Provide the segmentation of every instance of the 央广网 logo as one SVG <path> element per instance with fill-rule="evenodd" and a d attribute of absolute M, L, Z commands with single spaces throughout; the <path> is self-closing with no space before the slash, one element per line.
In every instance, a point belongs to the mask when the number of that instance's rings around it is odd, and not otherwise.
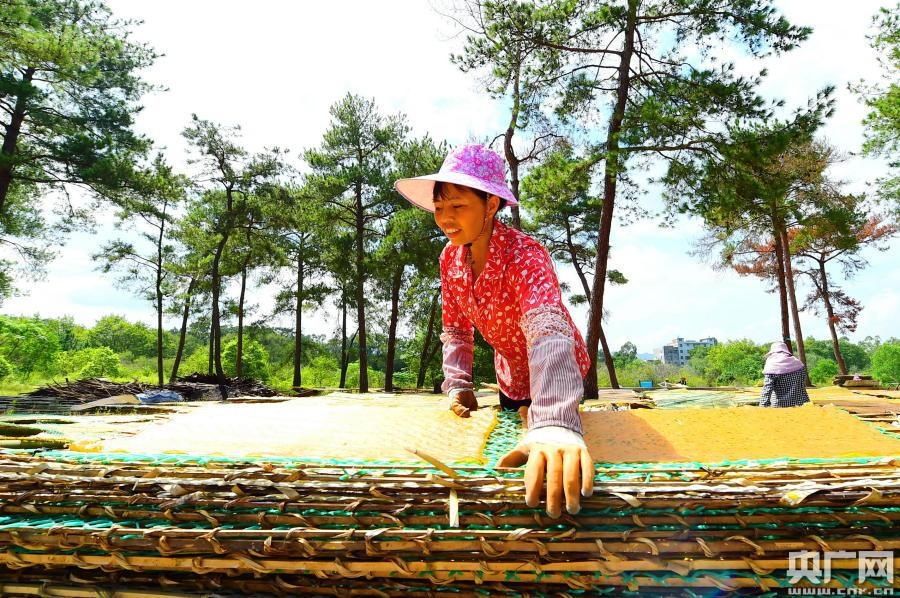
<path fill-rule="evenodd" d="M 789 594 L 844 595 L 893 595 L 894 575 L 894 551 L 831 551 L 819 552 L 803 550 L 789 553 L 788 584 L 795 585 L 805 581 L 803 587 L 794 587 L 789 589 Z M 858 587 L 848 588 L 836 588 L 808 587 L 825 585 L 832 581 L 832 562 L 839 560 L 851 560 L 856 559 L 858 578 L 857 583 L 861 585 L 868 582 L 873 588 L 867 589 Z M 839 569 L 848 570 L 846 563 Z"/>

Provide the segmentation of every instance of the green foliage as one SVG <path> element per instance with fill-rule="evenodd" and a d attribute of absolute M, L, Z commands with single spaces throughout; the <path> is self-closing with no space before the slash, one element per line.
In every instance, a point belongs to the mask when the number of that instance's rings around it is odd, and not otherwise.
<path fill-rule="evenodd" d="M 101 347 L 97 348 L 81 350 L 92 353 L 84 366 L 79 373 L 79 377 L 83 378 L 96 377 L 112 377 L 120 375 L 120 363 L 118 355 L 107 347 Z"/>
<path fill-rule="evenodd" d="M 135 114 L 140 110 L 139 99 L 150 88 L 137 74 L 151 65 L 156 57 L 150 47 L 130 41 L 131 22 L 115 19 L 102 0 L 6 0 L 0 4 L 0 93 L 4 110 L 0 112 L 0 128 L 3 132 L 3 151 L 0 160 L 0 238 L 17 242 L 24 271 L 41 265 L 51 256 L 45 249 L 52 229 L 61 234 L 73 220 L 90 219 L 89 207 L 72 210 L 72 203 L 64 204 L 65 218 L 59 227 L 40 218 L 39 202 L 48 196 L 43 192 L 62 183 L 81 184 L 88 190 L 110 197 L 130 183 L 135 156 L 145 152 L 150 142 L 131 130 Z M 0 262 L 0 292 L 10 292 L 12 263 Z"/>
<path fill-rule="evenodd" d="M 209 355 L 208 346 L 199 346 L 182 361 L 179 375 L 186 375 L 197 372 L 205 375 L 208 371 Z"/>
<path fill-rule="evenodd" d="M 360 378 L 360 365 L 358 361 L 349 363 L 347 370 L 346 387 L 354 389 L 359 388 Z M 372 387 L 383 387 L 384 383 L 384 372 L 370 368 L 367 371 L 369 383 Z"/>
<path fill-rule="evenodd" d="M 4 357 L 22 376 L 27 377 L 36 372 L 50 370 L 60 346 L 58 335 L 53 326 L 39 319 L 19 318 L 0 316 L 0 356 Z"/>
<path fill-rule="evenodd" d="M 14 374 L 14 368 L 4 357 L 0 356 L 0 381 L 4 380 Z"/>
<path fill-rule="evenodd" d="M 766 350 L 764 346 L 757 345 L 748 339 L 721 343 L 710 348 L 705 357 L 706 361 L 704 375 L 707 379 L 723 385 L 753 385 L 759 382 L 763 376 L 762 372 Z"/>
<path fill-rule="evenodd" d="M 601 211 L 599 199 L 591 193 L 592 177 L 592 164 L 590 160 L 575 156 L 572 148 L 567 145 L 562 148 L 548 154 L 540 164 L 531 169 L 522 182 L 521 191 L 522 205 L 527 209 L 529 218 L 524 225 L 525 229 L 542 242 L 554 258 L 572 264 L 582 284 L 575 294 L 575 302 L 586 300 L 591 286 L 588 276 L 593 269 L 596 255 L 597 233 Z M 615 284 L 626 282 L 621 273 L 615 272 Z"/>
<path fill-rule="evenodd" d="M 873 48 L 883 53 L 880 61 L 885 67 L 887 86 L 869 94 L 865 101 L 870 110 L 864 122 L 867 128 L 867 137 L 863 151 L 889 157 L 890 175 L 879 180 L 881 198 L 887 200 L 893 200 L 896 213 L 900 214 L 900 83 L 900 11 L 900 2 L 892 8 L 882 8 L 875 22 L 879 32 L 872 39 Z"/>
<path fill-rule="evenodd" d="M 831 359 L 819 359 L 816 363 L 810 370 L 809 373 L 811 381 L 816 384 L 829 385 L 831 384 L 833 377 L 839 373 L 839 369 L 837 363 Z"/>
<path fill-rule="evenodd" d="M 441 343 L 439 337 L 441 330 L 441 320 L 440 289 L 436 288 L 434 279 L 424 276 L 417 276 L 413 281 L 403 302 L 403 310 L 414 327 L 412 338 L 401 339 L 399 352 L 410 371 L 416 374 L 414 386 L 433 387 L 443 376 L 441 358 Z M 429 335 L 429 321 L 432 325 Z"/>
<path fill-rule="evenodd" d="M 853 343 L 846 339 L 840 339 L 838 345 L 850 373 L 860 373 L 868 370 L 870 366 L 870 358 L 869 353 L 863 345 Z M 811 378 L 812 370 L 820 360 L 835 360 L 833 346 L 830 340 L 818 340 L 808 337 L 805 341 L 805 347 Z"/>
<path fill-rule="evenodd" d="M 144 324 L 139 322 L 132 323 L 127 321 L 123 316 L 111 315 L 100 318 L 88 335 L 89 345 L 95 347 L 108 347 L 118 353 L 129 353 L 136 356 L 156 356 L 156 340 L 154 331 Z"/>
<path fill-rule="evenodd" d="M 616 366 L 617 377 L 620 385 L 624 387 L 638 387 L 641 380 L 651 380 L 657 387 L 666 381 L 675 382 L 684 377 L 690 385 L 699 386 L 705 385 L 703 378 L 688 368 L 680 368 L 676 366 L 655 361 L 645 361 L 638 359 Z M 598 369 L 598 387 L 610 386 L 609 374 L 601 362 Z"/>
<path fill-rule="evenodd" d="M 872 367 L 871 372 L 873 377 L 884 383 L 896 383 L 900 382 L 900 341 L 885 343 L 876 348 L 871 357 L 871 361 Z"/>
<path fill-rule="evenodd" d="M 8 392 L 26 392 L 41 384 L 62 377 L 73 379 L 94 376 L 152 382 L 156 380 L 155 355 L 139 355 L 126 342 L 141 344 L 154 332 L 139 324 L 131 324 L 117 316 L 102 317 L 96 330 L 75 326 L 70 318 L 46 320 L 0 316 L 0 379 Z M 700 347 L 693 350 L 687 366 L 681 367 L 638 359 L 633 343 L 625 343 L 615 355 L 620 384 L 637 387 L 640 380 L 651 380 L 658 385 L 666 381 L 675 382 L 684 377 L 691 386 L 726 385 L 752 385 L 760 383 L 766 348 L 745 340 L 724 343 L 712 348 Z M 257 323 L 250 327 L 245 338 L 244 365 L 245 375 L 265 380 L 272 387 L 286 391 L 292 386 L 292 330 L 273 328 Z M 884 342 L 874 337 L 855 343 L 843 339 L 840 344 L 854 373 L 870 373 L 885 382 L 900 382 L 900 341 L 890 339 Z M 312 336 L 303 338 L 304 363 L 302 385 L 313 388 L 336 388 L 339 382 L 339 336 L 330 338 Z M 399 338 L 397 369 L 393 382 L 402 389 L 416 388 L 425 330 L 431 306 L 430 300 L 404 306 L 416 327 L 415 338 Z M 818 384 L 827 384 L 835 369 L 830 341 L 808 338 L 806 344 L 811 378 Z M 205 325 L 192 332 L 194 349 L 182 360 L 182 373 L 207 372 L 208 349 Z M 491 348 L 476 334 L 475 384 L 496 382 Z M 429 347 L 429 359 L 422 387 L 430 389 L 441 377 L 440 342 L 434 337 Z M 373 351 L 370 355 L 369 375 L 373 388 L 384 385 L 384 355 Z M 228 330 L 223 358 L 227 373 L 233 376 L 236 345 L 233 330 Z M 121 352 L 105 346 L 82 346 L 90 340 L 98 338 L 126 339 Z M 354 348 L 348 370 L 347 387 L 357 388 L 359 365 Z M 598 368 L 598 381 L 601 386 L 609 386 L 608 375 L 601 362 Z M 381 349 L 385 339 L 375 333 L 373 349 Z M 138 330 L 137 334 L 107 334 L 122 330 Z M 434 289 L 415 287 L 433 296 Z M 434 317 L 439 326 L 441 311 L 437 309 Z M 60 346 L 80 347 L 61 351 Z M 27 374 L 22 367 L 31 367 Z M 172 366 L 168 357 L 166 367 Z"/>
<path fill-rule="evenodd" d="M 393 382 L 395 387 L 403 389 L 411 389 L 416 388 L 417 376 L 415 372 L 404 370 L 402 371 L 394 372 L 393 377 Z"/>
<path fill-rule="evenodd" d="M 103 377 L 108 378 L 117 377 L 122 374 L 119 356 L 111 348 L 103 346 L 72 351 L 60 352 L 57 357 L 56 369 L 61 375 L 71 378 Z"/>
<path fill-rule="evenodd" d="M 270 377 L 270 365 L 268 353 L 262 345 L 256 341 L 245 339 L 243 343 L 242 360 L 242 377 L 252 378 L 264 381 L 268 381 Z M 237 339 L 230 339 L 223 345 L 223 366 L 228 376 L 236 376 Z"/>
<path fill-rule="evenodd" d="M 637 349 L 635 345 L 629 341 L 628 341 L 617 351 L 613 355 L 613 360 L 617 370 L 638 360 L 637 353 Z"/>
<path fill-rule="evenodd" d="M 61 318 L 46 321 L 47 326 L 54 330 L 59 341 L 60 350 L 66 351 L 75 350 L 87 347 L 89 343 L 89 332 L 87 327 L 76 324 L 71 316 L 65 316 Z"/>
<path fill-rule="evenodd" d="M 373 100 L 349 93 L 330 107 L 331 121 L 319 147 L 305 151 L 304 157 L 312 170 L 305 180 L 310 191 L 328 207 L 327 216 L 337 224 L 339 229 L 332 239 L 327 266 L 341 289 L 340 302 L 353 301 L 359 315 L 357 324 L 360 328 L 358 339 L 364 369 L 359 386 L 364 393 L 368 388 L 366 361 L 368 357 L 366 307 L 366 284 L 374 270 L 371 256 L 379 238 L 383 235 L 383 223 L 395 207 L 396 195 L 391 189 L 391 152 L 407 135 L 408 127 L 402 115 L 383 116 Z"/>
<path fill-rule="evenodd" d="M 688 367 L 695 372 L 702 374 L 705 374 L 708 370 L 708 356 L 710 347 L 706 346 L 695 346 L 690 352 L 688 358 Z"/>
<path fill-rule="evenodd" d="M 305 365 L 303 372 L 303 384 L 308 387 L 337 387 L 339 383 L 339 361 L 330 355 L 323 354 L 317 356 Z"/>
<path fill-rule="evenodd" d="M 869 110 L 864 122 L 866 129 L 866 141 L 863 149 L 868 153 L 887 156 L 891 159 L 891 166 L 895 168 L 900 167 L 900 74 L 900 6 L 899 2 L 892 8 L 881 8 L 873 20 L 875 32 L 869 39 L 872 47 L 878 54 L 878 61 L 883 68 L 885 85 L 877 86 L 859 85 L 856 89 L 863 98 Z"/>
<path fill-rule="evenodd" d="M 190 125 L 181 132 L 189 144 L 207 187 L 190 204 L 179 235 L 192 250 L 190 260 L 192 272 L 208 273 L 211 296 L 211 317 L 214 342 L 214 369 L 218 377 L 224 377 L 221 342 L 223 277 L 240 273 L 245 276 L 248 269 L 256 265 L 268 240 L 261 231 L 267 230 L 273 221 L 272 214 L 281 210 L 286 195 L 278 192 L 276 184 L 279 177 L 287 171 L 283 150 L 276 147 L 254 155 L 238 144 L 240 127 L 228 127 L 200 118 L 194 113 Z M 243 310 L 245 305 L 239 305 L 237 310 Z"/>
<path fill-rule="evenodd" d="M 161 317 L 165 310 L 165 297 L 174 293 L 172 266 L 176 256 L 176 247 L 172 240 L 175 218 L 173 214 L 184 199 L 189 181 L 184 177 L 175 173 L 159 153 L 150 167 L 140 170 L 135 176 L 134 189 L 120 200 L 120 209 L 117 214 L 118 225 L 127 231 L 126 237 L 107 242 L 93 258 L 100 263 L 100 269 L 103 273 L 118 272 L 118 284 L 130 288 L 152 304 L 159 318 L 157 322 L 157 339 L 162 342 L 163 330 Z M 163 357 L 160 353 L 157 364 L 157 382 L 160 386 L 164 383 Z"/>
<path fill-rule="evenodd" d="M 493 349 L 484 339 L 476 329 L 474 334 L 475 340 L 473 359 L 473 381 L 476 389 L 482 383 L 496 383 L 496 374 L 494 366 L 494 353 Z"/>

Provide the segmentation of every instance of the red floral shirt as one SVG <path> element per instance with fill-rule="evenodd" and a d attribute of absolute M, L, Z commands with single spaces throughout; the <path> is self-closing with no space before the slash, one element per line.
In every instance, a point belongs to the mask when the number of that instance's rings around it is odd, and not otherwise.
<path fill-rule="evenodd" d="M 441 254 L 440 265 L 442 289 L 445 392 L 458 388 L 472 388 L 473 325 L 494 349 L 497 380 L 504 393 L 513 400 L 533 400 L 529 415 L 531 429 L 553 425 L 581 431 L 577 408 L 583 393 L 582 384 L 590 363 L 585 343 L 563 302 L 553 263 L 546 249 L 527 235 L 495 220 L 484 270 L 476 280 L 469 264 L 470 247 L 447 245 Z"/>

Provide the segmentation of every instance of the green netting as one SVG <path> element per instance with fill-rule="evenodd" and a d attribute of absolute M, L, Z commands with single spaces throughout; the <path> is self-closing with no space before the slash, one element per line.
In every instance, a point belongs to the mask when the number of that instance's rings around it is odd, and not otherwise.
<path fill-rule="evenodd" d="M 501 410 L 497 414 L 497 423 L 489 437 L 484 450 L 484 456 L 487 460 L 486 469 L 493 471 L 502 457 L 516 446 L 521 435 L 522 429 L 521 420 L 517 412 Z"/>

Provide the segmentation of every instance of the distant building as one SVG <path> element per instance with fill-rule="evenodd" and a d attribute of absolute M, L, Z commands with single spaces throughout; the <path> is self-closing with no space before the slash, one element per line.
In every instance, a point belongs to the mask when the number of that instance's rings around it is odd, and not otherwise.
<path fill-rule="evenodd" d="M 673 340 L 670 344 L 663 346 L 662 358 L 664 363 L 680 366 L 686 365 L 689 359 L 691 351 L 697 347 L 711 347 L 717 345 L 717 339 L 713 337 L 703 338 L 698 341 L 688 340 L 680 337 Z"/>

